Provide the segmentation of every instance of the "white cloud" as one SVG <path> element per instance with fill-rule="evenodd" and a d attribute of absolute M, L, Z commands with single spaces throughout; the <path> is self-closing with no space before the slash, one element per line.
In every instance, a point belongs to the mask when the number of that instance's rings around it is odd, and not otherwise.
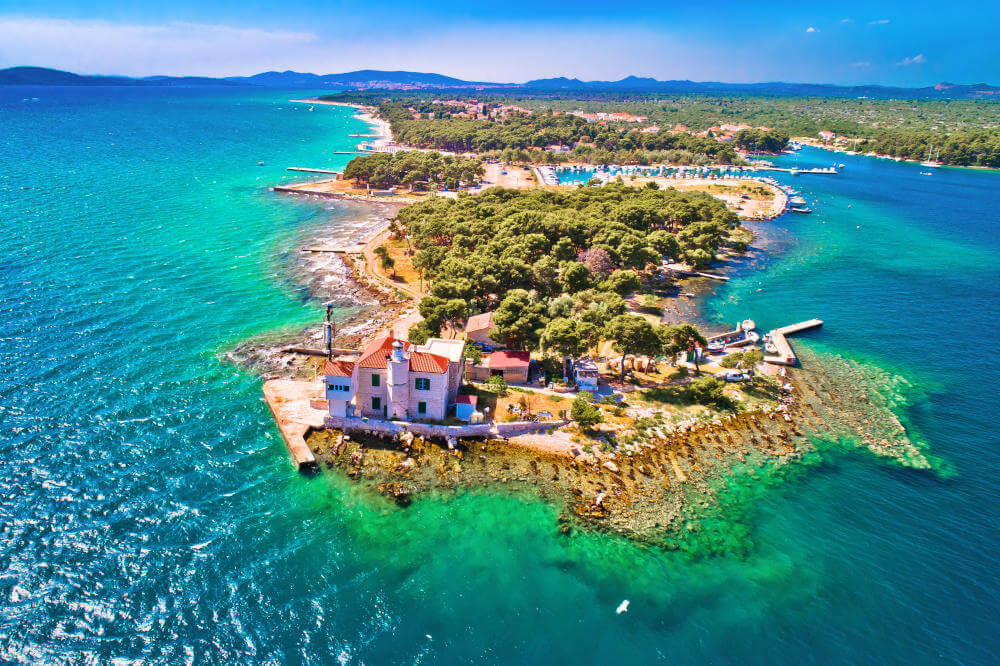
<path fill-rule="evenodd" d="M 922 54 L 918 54 L 911 57 L 906 57 L 901 61 L 898 64 L 902 66 L 918 65 L 926 63 L 926 57 Z"/>
<path fill-rule="evenodd" d="M 871 61 L 858 61 L 849 64 L 850 67 L 855 68 L 863 68 L 871 66 Z"/>
<path fill-rule="evenodd" d="M 224 71 L 242 72 L 248 62 L 264 62 L 276 52 L 285 49 L 293 50 L 315 42 L 316 36 L 310 33 L 177 22 L 154 25 L 122 24 L 99 20 L 73 20 L 0 17 L 0 42 L 3 46 L 3 58 L 7 65 L 36 65 L 67 69 L 78 73 L 140 75 L 171 73 L 209 76 Z"/>
<path fill-rule="evenodd" d="M 842 23 L 853 23 L 853 19 L 849 18 L 844 18 L 839 21 Z"/>
<path fill-rule="evenodd" d="M 873 20 L 868 22 L 869 25 L 882 25 L 890 23 L 890 19 L 880 19 L 878 20 Z"/>
<path fill-rule="evenodd" d="M 806 29 L 807 34 L 808 33 L 813 33 L 818 32 L 820 31 L 816 28 L 811 26 Z"/>

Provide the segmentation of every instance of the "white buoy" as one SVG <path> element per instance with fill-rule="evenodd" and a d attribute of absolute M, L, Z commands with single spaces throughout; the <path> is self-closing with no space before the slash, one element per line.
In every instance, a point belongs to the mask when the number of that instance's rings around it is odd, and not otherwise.
<path fill-rule="evenodd" d="M 627 600 L 623 600 L 616 610 L 616 614 L 621 614 L 627 611 L 630 602 L 626 599 Z"/>

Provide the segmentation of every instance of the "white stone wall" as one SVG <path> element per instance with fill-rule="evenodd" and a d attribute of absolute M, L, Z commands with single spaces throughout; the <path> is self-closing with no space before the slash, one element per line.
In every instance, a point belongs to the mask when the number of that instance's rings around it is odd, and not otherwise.
<path fill-rule="evenodd" d="M 371 406 L 371 397 L 380 397 L 382 407 L 388 407 L 387 371 L 383 369 L 356 368 L 356 395 L 355 402 L 356 408 L 361 410 L 364 415 L 382 416 L 384 412 L 380 409 L 377 413 L 373 413 Z M 372 374 L 380 376 L 379 386 L 373 387 L 371 381 Z"/>
<path fill-rule="evenodd" d="M 450 403 L 448 394 L 449 390 L 448 373 L 425 373 L 410 371 L 408 413 L 410 419 L 428 419 L 443 420 L 447 414 L 447 408 Z M 429 379 L 430 383 L 430 390 L 417 390 L 415 386 L 417 378 Z M 423 415 L 418 412 L 418 402 L 427 402 L 427 411 Z"/>

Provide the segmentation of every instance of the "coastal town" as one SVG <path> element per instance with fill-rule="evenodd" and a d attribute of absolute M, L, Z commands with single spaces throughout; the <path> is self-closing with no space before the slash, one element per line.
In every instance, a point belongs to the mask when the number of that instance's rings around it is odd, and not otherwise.
<path fill-rule="evenodd" d="M 795 373 L 802 363 L 787 336 L 823 326 L 817 318 L 761 332 L 749 317 L 727 330 L 698 330 L 697 291 L 726 278 L 726 268 L 754 239 L 743 221 L 766 221 L 790 211 L 809 212 L 798 192 L 757 171 L 770 168 L 757 151 L 741 165 L 618 165 L 517 163 L 396 144 L 376 108 L 361 108 L 358 116 L 374 127 L 346 169 L 311 182 L 274 186 L 275 192 L 388 206 L 384 219 L 361 238 L 303 248 L 305 255 L 338 257 L 384 315 L 353 336 L 339 336 L 333 301 L 327 307 L 327 321 L 303 342 L 271 350 L 282 361 L 268 373 L 263 392 L 295 464 L 301 471 L 336 467 L 403 505 L 431 488 L 502 484 L 529 486 L 567 508 L 567 521 L 660 542 L 691 512 L 680 487 L 709 496 L 712 476 L 728 468 L 727 460 L 790 461 L 805 451 L 804 432 L 832 408 L 817 379 Z M 450 231 L 457 206 L 476 216 L 471 201 L 495 211 L 509 196 L 525 202 L 512 209 L 572 210 L 591 189 L 631 212 L 609 214 L 622 221 L 615 246 L 541 232 L 510 257 L 498 246 L 500 262 L 534 253 L 534 258 L 467 280 L 477 269 L 451 257 L 456 233 L 479 234 L 473 230 Z M 449 102 L 457 115 L 495 122 L 525 109 Z M 917 449 L 898 449 L 868 437 L 872 449 L 922 465 Z M 643 118 L 578 115 L 586 122 L 642 123 Z M 752 127 L 720 127 L 719 142 Z M 503 222 L 483 232 L 482 244 L 505 227 Z M 845 429 L 861 430 L 863 421 L 846 419 Z M 684 231 L 693 224 L 700 237 Z M 509 237 L 515 248 L 524 238 Z"/>

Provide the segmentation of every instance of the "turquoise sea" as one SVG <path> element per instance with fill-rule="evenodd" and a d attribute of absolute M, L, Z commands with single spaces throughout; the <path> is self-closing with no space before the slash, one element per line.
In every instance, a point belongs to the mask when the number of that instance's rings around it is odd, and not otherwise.
<path fill-rule="evenodd" d="M 555 509 L 531 498 L 479 492 L 428 498 L 400 510 L 332 473 L 307 478 L 294 472 L 261 396 L 259 379 L 219 360 L 220 354 L 250 335 L 318 320 L 319 310 L 288 275 L 297 240 L 351 214 L 337 206 L 278 197 L 267 186 L 292 178 L 286 166 L 340 167 L 362 124 L 345 109 L 289 104 L 298 93 L 228 89 L 100 89 L 0 88 L 0 661 L 147 662 L 712 664 L 817 663 L 996 663 L 1000 658 L 1000 516 L 996 325 L 1000 309 L 1000 173 L 922 167 L 807 150 L 787 162 L 846 165 L 839 175 L 794 178 L 816 213 L 782 218 L 766 227 L 768 253 L 756 253 L 706 303 L 710 318 L 731 321 L 751 316 L 767 328 L 818 315 L 826 326 L 799 340 L 829 359 L 839 355 L 863 361 L 914 439 L 925 442 L 941 462 L 937 471 L 916 471 L 889 464 L 841 440 L 783 476 L 734 485 L 726 500 L 731 552 L 713 556 L 650 550 L 607 535 L 558 535 Z"/>

